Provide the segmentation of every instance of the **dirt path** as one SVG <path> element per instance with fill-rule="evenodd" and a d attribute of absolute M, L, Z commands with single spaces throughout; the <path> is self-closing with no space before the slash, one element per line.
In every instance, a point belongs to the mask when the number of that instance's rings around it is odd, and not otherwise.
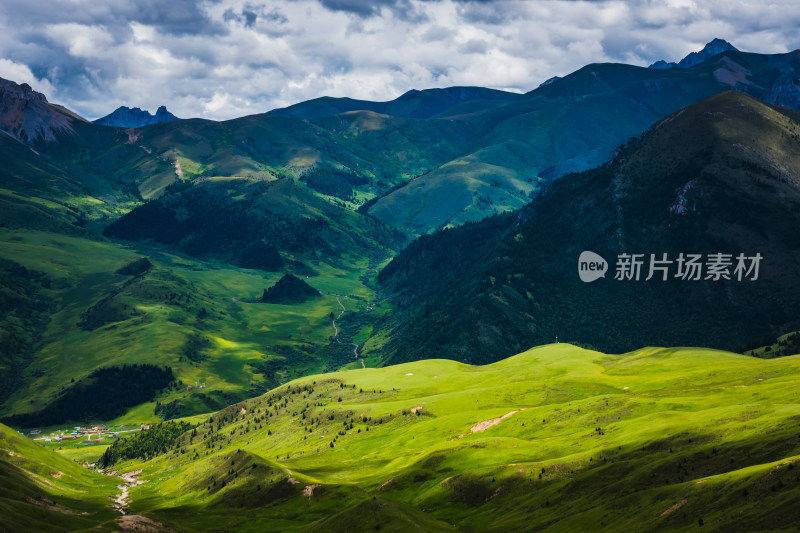
<path fill-rule="evenodd" d="M 482 432 L 491 427 L 497 425 L 502 421 L 525 409 L 518 409 L 510 412 L 500 417 L 484 421 L 477 424 L 471 427 L 470 432 L 473 433 L 478 432 Z"/>
<path fill-rule="evenodd" d="M 366 368 L 363 358 L 360 358 L 358 351 L 358 343 L 343 343 L 338 339 L 339 331 L 336 325 L 336 320 L 340 318 L 347 310 L 341 301 L 339 297 L 337 297 L 337 301 L 341 308 L 342 309 L 338 316 L 332 320 L 332 324 L 335 333 L 334 337 L 335 341 L 339 344 L 349 344 L 354 347 L 353 351 L 355 359 L 361 362 L 362 368 Z"/>
<path fill-rule="evenodd" d="M 174 533 L 174 529 L 167 526 L 144 515 L 132 514 L 128 514 L 129 508 L 132 501 L 130 494 L 130 489 L 136 486 L 143 484 L 144 480 L 139 480 L 138 477 L 142 472 L 141 468 L 140 470 L 132 471 L 117 476 L 124 482 L 116 487 L 120 490 L 120 494 L 112 499 L 112 509 L 122 515 L 115 521 L 120 531 L 146 533 Z M 113 476 L 117 475 L 117 470 L 105 472 L 106 475 Z"/>
<path fill-rule="evenodd" d="M 127 515 L 127 513 L 131 500 L 129 493 L 130 489 L 136 486 L 143 484 L 145 482 L 138 479 L 139 474 L 141 474 L 142 470 L 136 470 L 118 476 L 125 482 L 117 487 L 121 491 L 119 495 L 113 499 L 114 503 L 112 507 L 113 509 L 123 515 Z"/>
<path fill-rule="evenodd" d="M 170 532 L 175 531 L 170 528 L 166 527 L 161 523 L 142 515 L 125 515 L 119 518 L 115 521 L 122 531 L 127 531 L 143 533 L 155 533 Z"/>
<path fill-rule="evenodd" d="M 178 177 L 180 180 L 184 180 L 184 174 L 179 161 L 178 159 L 175 159 L 174 165 L 175 169 L 175 173 Z"/>
<path fill-rule="evenodd" d="M 659 515 L 659 517 L 663 517 L 675 511 L 687 503 L 688 500 L 685 498 L 680 501 L 667 509 Z"/>

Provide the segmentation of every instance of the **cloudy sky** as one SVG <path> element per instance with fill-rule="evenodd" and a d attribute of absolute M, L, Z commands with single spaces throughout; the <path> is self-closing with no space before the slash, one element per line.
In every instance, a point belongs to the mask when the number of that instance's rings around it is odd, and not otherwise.
<path fill-rule="evenodd" d="M 474 85 L 528 92 L 553 75 L 564 75 L 590 62 L 617 61 L 645 66 L 658 59 L 677 60 L 717 36 L 748 52 L 777 53 L 799 49 L 800 5 L 796 0 L 638 0 L 631 1 L 377 0 L 369 2 L 358 0 L 3 0 L 0 4 L 0 77 L 28 83 L 46 94 L 50 101 L 60 103 L 93 120 L 124 104 L 154 111 L 162 103 L 178 116 L 226 119 L 264 111 L 324 95 L 389 101 L 407 90 L 458 85 Z"/>

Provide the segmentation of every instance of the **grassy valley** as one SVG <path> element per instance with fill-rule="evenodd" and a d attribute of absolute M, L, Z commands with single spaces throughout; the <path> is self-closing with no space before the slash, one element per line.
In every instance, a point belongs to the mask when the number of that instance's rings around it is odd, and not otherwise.
<path fill-rule="evenodd" d="M 8 392 L 2 415 L 35 413 L 47 407 L 98 368 L 144 363 L 171 368 L 181 385 L 167 390 L 157 398 L 162 407 L 157 415 L 171 417 L 217 409 L 250 395 L 258 394 L 303 373 L 323 371 L 334 359 L 341 365 L 351 363 L 353 356 L 330 340 L 334 333 L 329 315 L 341 312 L 340 300 L 349 309 L 339 327 L 347 327 L 347 315 L 380 314 L 387 310 L 375 302 L 375 294 L 359 279 L 374 268 L 368 259 L 351 259 L 337 267 L 323 262 L 313 264 L 315 275 L 305 281 L 324 294 L 307 302 L 290 304 L 259 303 L 262 293 L 282 276 L 281 272 L 272 273 L 201 261 L 151 248 L 134 249 L 105 241 L 33 231 L 5 230 L 0 235 L 3 249 L 24 267 L 24 284 L 8 297 L 9 325 L 21 319 L 28 327 L 4 330 L 9 337 L 7 366 Z M 130 412 L 127 420 L 147 422 L 157 418 L 155 399 Z M 125 269 L 148 256 L 152 265 L 142 273 Z M 193 388 L 198 383 L 205 383 L 205 389 Z"/>

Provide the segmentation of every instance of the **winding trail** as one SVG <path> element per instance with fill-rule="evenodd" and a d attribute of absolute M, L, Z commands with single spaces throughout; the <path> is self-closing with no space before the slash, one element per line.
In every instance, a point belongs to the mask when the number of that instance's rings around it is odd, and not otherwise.
<path fill-rule="evenodd" d="M 123 515 L 126 515 L 131 501 L 129 493 L 130 489 L 143 483 L 143 481 L 138 480 L 138 476 L 143 470 L 136 470 L 118 476 L 125 482 L 117 487 L 121 492 L 117 497 L 113 499 L 114 502 L 113 509 Z"/>
<path fill-rule="evenodd" d="M 111 508 L 121 515 L 114 521 L 118 529 L 114 531 L 146 533 L 177 533 L 174 529 L 162 523 L 141 514 L 129 514 L 129 508 L 132 501 L 129 489 L 144 484 L 145 480 L 139 480 L 139 475 L 144 471 L 141 469 L 120 474 L 115 470 L 102 472 L 107 476 L 118 477 L 124 482 L 116 487 L 121 491 L 116 497 L 110 497 L 112 503 Z M 88 466 L 84 463 L 84 467 L 93 468 Z"/>
<path fill-rule="evenodd" d="M 360 358 L 358 351 L 358 343 L 342 343 L 339 339 L 339 331 L 336 325 L 336 320 L 340 318 L 347 310 L 337 295 L 337 301 L 340 306 L 342 310 L 336 318 L 332 319 L 332 324 L 335 333 L 334 337 L 335 341 L 339 344 L 348 344 L 354 347 L 353 351 L 355 359 L 361 362 L 362 368 L 366 368 L 363 358 Z"/>
<path fill-rule="evenodd" d="M 118 476 L 124 483 L 116 487 L 121 491 L 119 495 L 112 499 L 114 503 L 111 507 L 122 515 L 114 521 L 121 531 L 144 532 L 156 533 L 165 532 L 173 532 L 172 528 L 167 527 L 162 523 L 154 520 L 144 515 L 136 514 L 128 514 L 129 508 L 132 501 L 130 494 L 130 489 L 144 483 L 144 481 L 137 478 L 142 473 L 142 469 L 122 474 Z M 115 475 L 117 472 L 111 472 L 106 475 Z"/>

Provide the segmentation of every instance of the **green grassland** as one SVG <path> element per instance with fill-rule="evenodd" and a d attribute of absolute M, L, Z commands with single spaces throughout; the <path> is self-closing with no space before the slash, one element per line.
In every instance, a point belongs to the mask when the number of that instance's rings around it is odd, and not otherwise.
<path fill-rule="evenodd" d="M 28 297 L 35 312 L 22 316 L 39 329 L 19 326 L 28 355 L 3 360 L 18 371 L 3 373 L 9 382 L 1 415 L 37 412 L 52 402 L 64 391 L 100 367 L 145 363 L 171 367 L 181 385 L 160 393 L 155 401 L 136 406 L 114 423 L 157 421 L 156 405 L 172 404 L 158 415 L 170 417 L 212 411 L 249 396 L 256 395 L 302 374 L 321 372 L 331 364 L 329 349 L 334 332 L 329 314 L 342 312 L 337 297 L 348 309 L 339 327 L 349 333 L 345 318 L 381 314 L 381 309 L 368 311 L 377 295 L 361 280 L 376 268 L 369 259 L 346 257 L 335 266 L 319 260 L 313 266 L 317 275 L 303 279 L 324 294 L 305 303 L 286 305 L 257 303 L 262 292 L 278 280 L 283 272 L 270 273 L 174 255 L 159 248 L 144 246 L 135 248 L 104 240 L 36 231 L 3 229 L 0 238 L 4 257 L 25 268 L 32 284 Z M 118 270 L 141 257 L 149 257 L 153 267 L 139 275 L 122 274 Z M 20 323 L 13 314 L 5 319 L 12 325 Z M 196 382 L 205 384 L 205 389 L 194 389 Z M 35 313 L 47 312 L 46 319 Z"/>
<path fill-rule="evenodd" d="M 488 366 L 473 366 L 446 360 L 429 360 L 378 369 L 361 369 L 300 378 L 260 397 L 236 404 L 206 418 L 193 430 L 182 435 L 170 450 L 149 460 L 128 460 L 108 467 L 120 472 L 142 469 L 143 484 L 131 489 L 131 511 L 182 531 L 236 530 L 371 531 L 714 531 L 793 530 L 798 521 L 800 489 L 800 406 L 796 393 L 800 376 L 800 356 L 763 360 L 714 350 L 686 348 L 647 348 L 621 355 L 609 355 L 562 344 L 543 346 Z"/>

